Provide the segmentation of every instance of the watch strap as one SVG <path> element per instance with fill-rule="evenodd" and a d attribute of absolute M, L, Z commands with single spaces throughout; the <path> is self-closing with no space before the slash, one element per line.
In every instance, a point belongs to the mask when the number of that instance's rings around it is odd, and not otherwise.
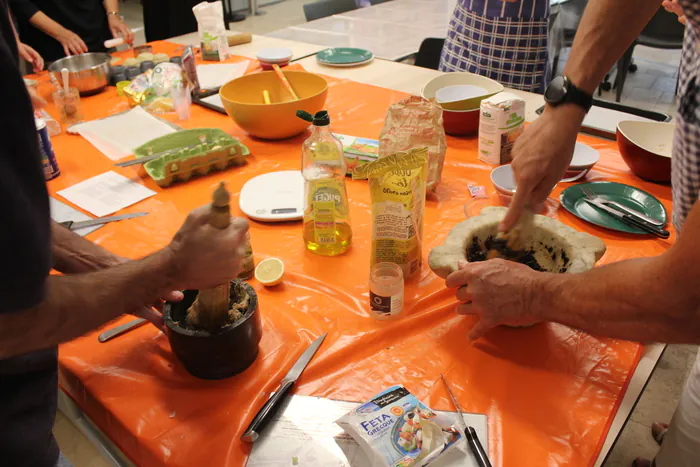
<path fill-rule="evenodd" d="M 562 102 L 569 102 L 577 105 L 583 108 L 587 113 L 592 106 L 593 102 L 593 96 L 582 90 L 578 88 L 567 78 L 567 92 Z"/>

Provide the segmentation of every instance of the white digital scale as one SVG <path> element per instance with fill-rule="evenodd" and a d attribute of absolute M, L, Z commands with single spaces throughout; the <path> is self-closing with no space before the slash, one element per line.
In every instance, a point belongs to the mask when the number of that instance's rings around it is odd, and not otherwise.
<path fill-rule="evenodd" d="M 252 219 L 263 222 L 279 222 L 301 220 L 303 216 L 304 204 L 304 179 L 300 171 L 278 171 L 256 176 L 245 183 L 240 193 L 239 205 L 244 214 Z"/>

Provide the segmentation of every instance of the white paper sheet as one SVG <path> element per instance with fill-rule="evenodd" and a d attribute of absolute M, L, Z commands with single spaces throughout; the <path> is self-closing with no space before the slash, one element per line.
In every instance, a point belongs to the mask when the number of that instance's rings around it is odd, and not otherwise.
<path fill-rule="evenodd" d="M 69 221 L 80 222 L 78 221 L 92 220 L 91 217 L 77 210 L 66 204 L 59 201 L 52 197 L 49 197 L 51 217 L 54 221 L 59 223 Z M 74 230 L 75 233 L 81 236 L 84 236 L 102 227 L 104 224 L 97 225 Z"/>
<path fill-rule="evenodd" d="M 57 192 L 61 196 L 83 209 L 98 217 L 108 215 L 127 207 L 156 194 L 157 193 L 113 171 L 109 171 Z"/>
<path fill-rule="evenodd" d="M 214 105 L 218 107 L 224 108 L 223 105 L 220 95 L 218 93 L 212 95 L 205 98 L 202 98 L 201 101 Z"/>
<path fill-rule="evenodd" d="M 293 396 L 288 399 L 285 407 L 281 407 L 278 413 L 255 443 L 247 463 L 247 467 L 268 467 L 291 466 L 295 456 L 298 460 L 298 467 L 370 467 L 371 463 L 357 443 L 339 427 L 334 422 L 339 418 L 359 405 L 355 402 L 336 401 L 322 398 L 303 396 Z M 453 449 L 431 464 L 430 467 L 478 467 L 464 438 Z M 474 427 L 484 448 L 488 451 L 487 416 L 480 414 L 464 414 L 464 419 L 467 425 Z M 446 415 L 456 421 L 458 415 L 447 411 Z"/>
<path fill-rule="evenodd" d="M 151 140 L 177 131 L 176 129 L 150 114 L 141 107 L 137 107 L 124 113 L 103 119 L 78 124 L 71 127 L 71 131 L 76 131 L 111 160 L 118 160 L 133 154 L 134 149 Z"/>
<path fill-rule="evenodd" d="M 250 62 L 248 59 L 240 62 L 231 64 L 221 64 L 197 65 L 197 75 L 201 89 L 213 89 L 221 87 L 228 82 L 245 74 Z"/>

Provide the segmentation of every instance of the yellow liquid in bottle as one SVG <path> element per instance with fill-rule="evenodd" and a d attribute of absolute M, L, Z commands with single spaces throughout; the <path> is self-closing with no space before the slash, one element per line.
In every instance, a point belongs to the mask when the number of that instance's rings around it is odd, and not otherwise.
<path fill-rule="evenodd" d="M 351 227 L 345 223 L 336 223 L 333 229 L 336 242 L 328 244 L 322 243 L 317 243 L 315 228 L 315 223 L 312 221 L 304 224 L 304 230 L 303 234 L 307 249 L 315 253 L 326 256 L 332 256 L 339 255 L 347 251 L 351 245 L 352 234 Z"/>

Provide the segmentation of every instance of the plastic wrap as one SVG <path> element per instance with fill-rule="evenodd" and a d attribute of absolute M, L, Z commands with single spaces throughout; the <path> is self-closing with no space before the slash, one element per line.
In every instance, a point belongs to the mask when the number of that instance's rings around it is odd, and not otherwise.
<path fill-rule="evenodd" d="M 250 447 L 239 440 L 243 430 L 304 349 L 317 336 L 328 331 L 326 341 L 295 386 L 295 393 L 360 402 L 394 384 L 403 384 L 418 398 L 435 410 L 454 410 L 438 374 L 447 375 L 464 411 L 488 414 L 490 456 L 494 466 L 593 465 L 643 348 L 639 344 L 590 336 L 556 324 L 541 324 L 525 329 L 498 328 L 470 347 L 466 338 L 474 319 L 454 313 L 455 295 L 425 266 L 416 279 L 406 284 L 404 316 L 388 325 L 369 316 L 368 288 L 371 236 L 371 210 L 367 181 L 347 180 L 354 234 L 353 247 L 347 254 L 332 258 L 315 256 L 304 248 L 300 223 L 266 224 L 251 222 L 250 233 L 257 261 L 274 256 L 285 261 L 285 282 L 269 290 L 252 279 L 251 283 L 259 295 L 263 332 L 258 360 L 242 375 L 222 381 L 201 381 L 189 375 L 173 355 L 165 335 L 148 325 L 104 344 L 97 343 L 98 330 L 60 347 L 60 385 L 135 464 L 149 466 L 243 466 Z M 47 183 L 51 193 L 111 169 L 135 178 L 159 193 L 127 210 L 150 211 L 148 216 L 105 225 L 87 238 L 125 257 L 138 258 L 166 245 L 191 210 L 209 202 L 212 190 L 223 180 L 232 194 L 232 213 L 238 215 L 237 198 L 243 184 L 255 175 L 277 170 L 299 170 L 304 134 L 289 140 L 268 142 L 252 139 L 225 116 L 194 105 L 186 127 L 218 127 L 236 137 L 252 151 L 248 163 L 162 190 L 138 167 L 118 169 L 81 137 L 62 134 L 52 139 L 63 176 Z M 449 137 L 443 180 L 426 204 L 424 255 L 443 240 L 452 227 L 464 217 L 464 207 L 469 198 L 468 184 L 484 186 L 491 197 L 494 191 L 489 179 L 491 167 L 477 160 L 477 139 Z M 388 105 L 407 96 L 397 91 L 329 78 L 330 88 L 327 104 L 338 133 L 377 139 Z M 601 264 L 628 258 L 661 254 L 671 243 L 610 232 L 592 226 L 560 209 L 554 215 L 565 223 L 603 238 L 608 248 Z M 657 196 L 670 210 L 671 188 L 644 182 L 631 175 L 613 143 L 583 136 L 579 139 L 600 151 L 602 158 L 587 178 L 633 184 Z M 109 91 L 84 100 L 84 112 L 91 118 L 102 116 L 117 93 Z M 550 198 L 556 200 L 564 184 Z"/>

